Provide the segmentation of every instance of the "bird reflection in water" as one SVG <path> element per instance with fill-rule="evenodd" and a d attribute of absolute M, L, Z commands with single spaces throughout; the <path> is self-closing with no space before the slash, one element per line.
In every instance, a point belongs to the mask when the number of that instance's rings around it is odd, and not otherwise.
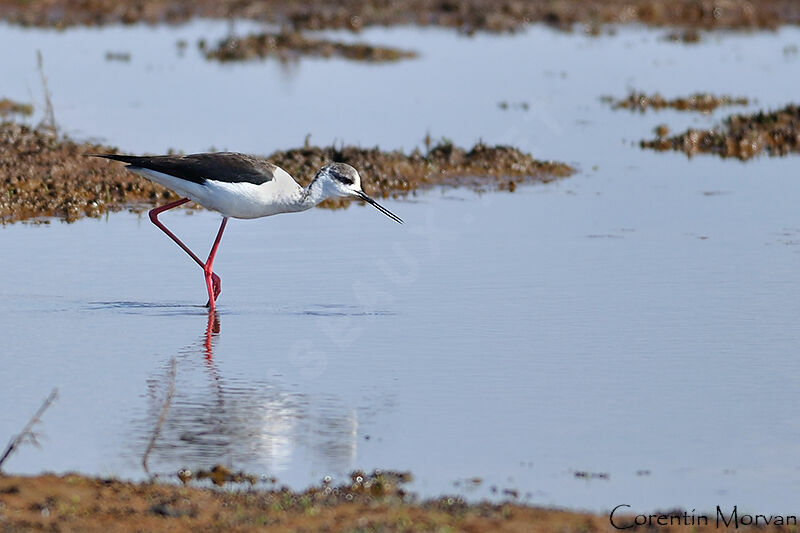
<path fill-rule="evenodd" d="M 293 392 L 276 380 L 254 378 L 245 372 L 237 376 L 223 377 L 214 358 L 214 348 L 221 331 L 220 316 L 214 311 L 209 311 L 203 337 L 178 352 L 176 358 L 177 370 L 174 374 L 174 395 L 150 456 L 150 470 L 167 475 L 185 467 L 195 470 L 223 464 L 257 474 L 279 475 L 293 469 L 343 475 L 354 468 L 357 449 L 358 416 L 356 410 L 333 395 L 314 396 L 300 392 Z M 148 408 L 145 418 L 135 424 L 137 434 L 136 445 L 140 455 L 150 438 L 163 410 L 165 392 L 170 386 L 169 360 L 165 360 L 160 370 L 147 383 Z"/>
<path fill-rule="evenodd" d="M 205 350 L 205 356 L 207 361 L 212 361 L 213 357 L 212 339 L 218 336 L 220 332 L 220 322 L 216 310 L 209 310 L 208 315 L 208 319 L 203 346 Z"/>

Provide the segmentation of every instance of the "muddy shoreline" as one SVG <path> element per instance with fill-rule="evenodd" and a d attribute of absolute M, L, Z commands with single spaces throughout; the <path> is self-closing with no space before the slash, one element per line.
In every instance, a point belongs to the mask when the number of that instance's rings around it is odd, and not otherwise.
<path fill-rule="evenodd" d="M 13 122 L 2 122 L 0 128 L 0 222 L 41 221 L 53 217 L 70 222 L 86 216 L 97 217 L 107 212 L 125 209 L 140 209 L 178 198 L 173 192 L 125 170 L 121 164 L 84 156 L 90 153 L 120 153 L 113 147 L 78 142 Z M 357 147 L 323 148 L 309 146 L 270 154 L 267 158 L 285 169 L 304 186 L 322 165 L 331 161 L 345 162 L 357 168 L 362 176 L 366 192 L 377 197 L 400 197 L 437 186 L 468 187 L 476 190 L 497 189 L 513 191 L 519 183 L 534 181 L 546 182 L 571 175 L 575 171 L 566 164 L 538 160 L 511 147 L 478 145 L 466 150 L 447 144 L 438 144 L 424 153 L 416 150 L 410 154 Z M 335 208 L 349 206 L 349 201 L 340 199 L 325 201 L 320 207 Z"/>
<path fill-rule="evenodd" d="M 7 532 L 39 530 L 76 531 L 254 531 L 258 530 L 347 531 L 531 531 L 531 526 L 540 531 L 596 531 L 607 517 L 530 507 L 511 503 L 495 504 L 486 503 L 468 504 L 456 496 L 418 502 L 399 491 L 391 481 L 370 479 L 368 483 L 354 481 L 349 485 L 332 486 L 323 484 L 298 493 L 287 489 L 226 491 L 158 483 L 132 483 L 69 474 L 64 476 L 44 475 L 34 477 L 0 476 L 0 529 Z"/>
<path fill-rule="evenodd" d="M 402 491 L 392 473 L 353 474 L 351 483 L 336 486 L 326 483 L 298 492 L 283 488 L 268 489 L 248 488 L 231 491 L 153 482 L 135 483 L 70 474 L 61 476 L 46 474 L 33 477 L 0 475 L 0 529 L 5 532 L 28 531 L 187 531 L 347 531 L 376 532 L 427 531 L 484 531 L 549 533 L 613 531 L 608 513 L 591 513 L 539 507 L 508 501 L 500 503 L 468 503 L 456 495 L 421 501 Z M 734 523 L 717 525 L 713 515 L 680 509 L 653 512 L 659 519 L 657 529 L 666 533 L 688 530 L 698 533 L 738 530 Z M 634 516 L 616 510 L 613 520 L 619 526 L 633 525 Z M 786 531 L 781 525 L 760 525 L 754 527 L 763 532 Z M 651 530 L 657 524 L 654 517 L 652 524 L 635 527 L 630 531 Z M 706 521 L 695 518 L 707 515 Z"/>
<path fill-rule="evenodd" d="M 202 0 L 195 2 L 184 0 L 97 0 L 89 3 L 77 0 L 37 0 L 26 2 L 15 0 L 0 0 L 0 19 L 16 24 L 53 27 L 143 22 L 152 23 L 180 23 L 195 17 L 226 18 L 243 18 L 279 24 L 295 29 L 348 29 L 357 31 L 367 26 L 409 24 L 452 27 L 467 33 L 478 30 L 500 32 L 521 30 L 527 24 L 539 22 L 566 29 L 578 23 L 587 24 L 591 30 L 603 24 L 619 24 L 638 23 L 653 26 L 670 26 L 699 29 L 773 29 L 783 24 L 800 24 L 800 10 L 794 0 L 752 0 L 747 2 L 699 0 L 544 0 L 402 0 L 398 2 L 377 2 L 366 0 L 291 2 L 287 0 Z"/>

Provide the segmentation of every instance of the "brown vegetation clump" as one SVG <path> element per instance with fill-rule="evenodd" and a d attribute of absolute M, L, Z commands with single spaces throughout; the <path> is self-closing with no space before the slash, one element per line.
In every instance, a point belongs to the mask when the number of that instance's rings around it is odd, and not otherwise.
<path fill-rule="evenodd" d="M 75 141 L 11 122 L 1 122 L 0 127 L 0 223 L 56 217 L 70 222 L 85 216 L 99 216 L 105 212 L 156 204 L 177 198 L 175 193 L 125 170 L 122 164 L 84 156 L 90 153 L 118 153 L 115 148 Z M 572 174 L 572 168 L 562 163 L 538 161 L 531 156 L 511 147 L 478 145 L 468 151 L 443 143 L 424 154 L 416 150 L 408 156 L 399 151 L 384 152 L 377 148 L 367 149 L 354 147 L 328 148 L 309 147 L 277 152 L 267 158 L 285 169 L 303 185 L 307 184 L 321 166 L 332 161 L 346 162 L 357 168 L 364 179 L 364 187 L 372 194 L 383 197 L 405 195 L 412 191 L 439 185 L 513 189 L 517 182 L 531 180 L 547 181 Z M 350 204 L 346 199 L 324 202 L 322 207 L 340 207 Z"/>
<path fill-rule="evenodd" d="M 800 108 L 796 105 L 789 105 L 782 109 L 772 112 L 759 112 L 751 114 L 736 114 L 726 118 L 721 127 L 710 130 L 698 130 L 690 129 L 684 133 L 668 138 L 664 137 L 640 143 L 643 148 L 649 148 L 661 151 L 668 150 L 684 151 L 689 156 L 699 153 L 713 153 L 725 158 L 730 157 L 746 160 L 765 151 L 770 155 L 781 156 L 794 152 L 800 152 Z"/>
<path fill-rule="evenodd" d="M 84 216 L 98 216 L 108 210 L 116 210 L 140 202 L 151 202 L 173 198 L 174 194 L 157 185 L 140 178 L 118 166 L 112 167 L 102 161 L 81 156 L 85 153 L 116 152 L 113 148 L 90 144 L 80 143 L 12 122 L 2 122 L 0 126 L 0 223 L 46 217 L 57 217 L 67 221 L 73 221 Z"/>
<path fill-rule="evenodd" d="M 606 97 L 602 100 L 610 103 L 614 109 L 627 109 L 644 112 L 648 109 L 662 109 L 669 108 L 681 111 L 698 111 L 704 113 L 709 113 L 719 107 L 736 105 L 745 106 L 749 104 L 749 100 L 743 97 L 717 96 L 707 93 L 696 93 L 686 97 L 667 99 L 657 93 L 651 96 L 644 93 L 632 92 L 625 99 L 616 100 L 612 97 Z"/>
<path fill-rule="evenodd" d="M 283 61 L 295 59 L 300 56 L 331 57 L 341 57 L 354 60 L 370 62 L 387 62 L 416 57 L 414 52 L 360 43 L 351 44 L 321 39 L 308 39 L 298 32 L 283 31 L 279 33 L 268 33 L 252 34 L 245 37 L 229 37 L 221 41 L 216 48 L 206 51 L 206 58 L 223 62 L 262 59 L 268 57 L 276 57 Z"/>
<path fill-rule="evenodd" d="M 426 189 L 436 186 L 461 186 L 479 190 L 494 188 L 513 191 L 518 182 L 533 181 L 547 182 L 571 175 L 575 169 L 563 163 L 537 160 L 530 155 L 512 147 L 478 144 L 468 151 L 448 143 L 443 143 L 433 147 L 425 153 L 415 149 L 409 156 L 399 151 L 384 152 L 376 148 L 345 147 L 341 148 L 309 147 L 275 152 L 267 158 L 283 168 L 304 185 L 311 179 L 319 168 L 329 161 L 340 161 L 355 167 L 365 181 L 364 186 L 367 193 L 380 197 L 398 197 L 418 189 Z M 329 206 L 347 205 L 348 200 L 338 199 L 324 202 Z"/>
<path fill-rule="evenodd" d="M 9 115 L 16 114 L 24 116 L 29 116 L 33 114 L 33 106 L 30 104 L 25 104 L 13 101 L 7 98 L 0 99 L 0 118 L 6 117 Z"/>

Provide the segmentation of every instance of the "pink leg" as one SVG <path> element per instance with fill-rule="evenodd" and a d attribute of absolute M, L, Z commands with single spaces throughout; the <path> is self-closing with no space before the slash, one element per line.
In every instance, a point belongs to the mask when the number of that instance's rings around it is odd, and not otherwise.
<path fill-rule="evenodd" d="M 219 230 L 207 260 L 203 268 L 206 280 L 206 284 L 209 296 L 209 300 L 206 306 L 213 310 L 215 309 L 215 302 L 221 291 L 221 279 L 213 273 L 213 262 L 225 228 L 229 217 L 223 217 Z"/>
<path fill-rule="evenodd" d="M 151 210 L 149 213 L 149 217 L 152 223 L 160 229 L 185 251 L 201 268 L 204 267 L 204 263 L 183 243 L 167 228 L 158 220 L 158 215 L 164 211 L 183 205 L 191 200 L 188 198 L 184 198 Z"/>
<path fill-rule="evenodd" d="M 206 264 L 168 229 L 158 220 L 158 215 L 165 211 L 183 205 L 191 200 L 188 198 L 184 198 L 153 209 L 149 213 L 149 217 L 152 223 L 160 229 L 177 244 L 203 269 L 207 279 L 207 286 L 209 276 L 213 287 L 213 293 L 210 289 L 208 294 L 214 294 L 215 298 L 221 293 L 221 280 L 217 274 L 211 272 L 211 265 L 209 262 L 208 270 L 211 274 L 206 274 Z M 223 218 L 223 223 L 216 240 L 209 259 L 213 262 L 213 257 L 220 240 L 223 229 L 227 220 Z M 214 307 L 207 304 L 207 307 Z"/>

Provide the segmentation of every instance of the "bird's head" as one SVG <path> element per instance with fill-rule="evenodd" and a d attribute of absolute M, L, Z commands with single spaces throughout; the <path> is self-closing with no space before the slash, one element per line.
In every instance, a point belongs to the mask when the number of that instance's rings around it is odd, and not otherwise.
<path fill-rule="evenodd" d="M 321 168 L 314 179 L 322 188 L 324 197 L 342 197 L 357 198 L 370 204 L 389 217 L 399 223 L 404 223 L 401 219 L 370 197 L 362 190 L 361 179 L 357 170 L 353 167 L 347 164 L 338 162 L 327 164 Z"/>

